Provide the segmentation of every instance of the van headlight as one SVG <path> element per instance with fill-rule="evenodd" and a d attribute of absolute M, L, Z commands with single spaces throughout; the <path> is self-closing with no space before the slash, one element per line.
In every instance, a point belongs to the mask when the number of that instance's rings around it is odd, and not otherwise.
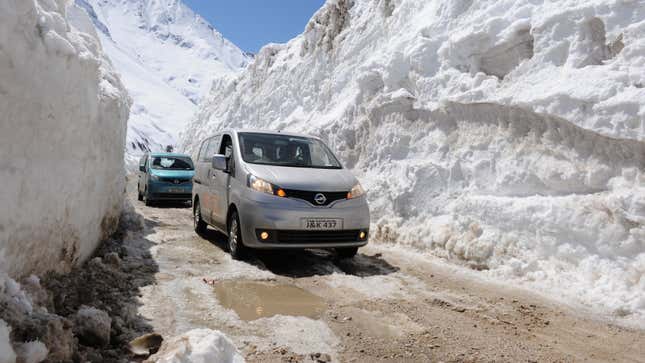
<path fill-rule="evenodd" d="M 354 199 L 363 196 L 366 192 L 365 190 L 360 183 L 356 183 L 347 195 L 347 199 Z"/>
<path fill-rule="evenodd" d="M 256 177 L 252 175 L 250 175 L 248 179 L 248 186 L 252 189 L 256 191 L 265 193 L 274 195 L 274 186 L 270 183 L 262 179 Z"/>
<path fill-rule="evenodd" d="M 153 181 L 159 181 L 159 176 L 155 175 L 157 174 L 152 174 L 151 172 L 150 177 L 150 179 Z"/>

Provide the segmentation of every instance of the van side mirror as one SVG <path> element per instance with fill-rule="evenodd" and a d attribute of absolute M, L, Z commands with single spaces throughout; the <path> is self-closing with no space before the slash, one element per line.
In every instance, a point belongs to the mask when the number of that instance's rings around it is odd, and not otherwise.
<path fill-rule="evenodd" d="M 226 156 L 222 155 L 214 155 L 212 159 L 212 168 L 218 170 L 226 172 L 228 172 L 228 159 Z"/>
<path fill-rule="evenodd" d="M 145 165 L 139 165 L 139 171 L 144 172 L 146 171 Z"/>

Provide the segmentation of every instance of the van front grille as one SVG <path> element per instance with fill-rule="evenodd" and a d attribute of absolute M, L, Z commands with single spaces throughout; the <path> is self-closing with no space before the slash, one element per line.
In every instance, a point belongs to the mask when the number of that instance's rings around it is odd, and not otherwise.
<path fill-rule="evenodd" d="M 160 181 L 172 184 L 179 185 L 180 185 L 191 182 L 192 179 L 180 178 L 162 177 L 158 179 L 160 180 Z"/>
<path fill-rule="evenodd" d="M 150 193 L 150 199 L 153 200 L 191 200 L 192 198 L 192 194 L 188 193 Z"/>
<path fill-rule="evenodd" d="M 348 193 L 347 191 L 335 192 L 317 192 L 294 190 L 285 190 L 287 198 L 301 199 L 306 201 L 315 206 L 327 206 L 336 201 L 346 199 Z M 316 201 L 316 196 L 320 194 L 323 195 L 325 200 L 322 204 Z"/>

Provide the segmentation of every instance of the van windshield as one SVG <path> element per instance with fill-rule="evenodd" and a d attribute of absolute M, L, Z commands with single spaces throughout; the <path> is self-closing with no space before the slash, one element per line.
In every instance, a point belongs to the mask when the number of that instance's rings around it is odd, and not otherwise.
<path fill-rule="evenodd" d="M 175 157 L 166 156 L 162 157 L 152 157 L 151 169 L 174 170 L 194 170 L 193 164 L 190 158 L 186 157 Z"/>
<path fill-rule="evenodd" d="M 248 163 L 281 166 L 311 168 L 336 169 L 342 169 L 341 165 L 336 158 L 324 143 L 317 139 L 284 135 L 253 133 L 239 133 L 239 141 L 243 160 Z"/>

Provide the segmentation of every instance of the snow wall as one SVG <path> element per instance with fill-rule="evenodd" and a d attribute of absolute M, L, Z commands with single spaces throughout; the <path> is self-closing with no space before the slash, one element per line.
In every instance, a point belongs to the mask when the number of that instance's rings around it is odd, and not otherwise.
<path fill-rule="evenodd" d="M 2 0 L 0 4 L 0 179 L 4 180 L 0 193 L 0 271 L 15 277 L 52 270 L 63 271 L 88 257 L 103 238 L 115 229 L 121 209 L 125 185 L 123 157 L 129 99 L 118 77 L 104 56 L 95 34 L 80 32 L 70 25 L 65 8 L 68 2 L 61 0 Z"/>
<path fill-rule="evenodd" d="M 645 322 L 645 7 L 642 1 L 606 0 L 529 1 L 525 0 L 375 0 L 369 1 L 329 0 L 308 24 L 303 34 L 284 45 L 266 45 L 246 72 L 237 77 L 219 80 L 190 128 L 183 135 L 185 149 L 192 152 L 206 135 L 228 127 L 280 129 L 309 133 L 323 137 L 367 187 L 373 216 L 372 239 L 414 246 L 481 271 L 485 276 L 529 287 L 558 298 L 584 304 L 610 315 Z"/>

